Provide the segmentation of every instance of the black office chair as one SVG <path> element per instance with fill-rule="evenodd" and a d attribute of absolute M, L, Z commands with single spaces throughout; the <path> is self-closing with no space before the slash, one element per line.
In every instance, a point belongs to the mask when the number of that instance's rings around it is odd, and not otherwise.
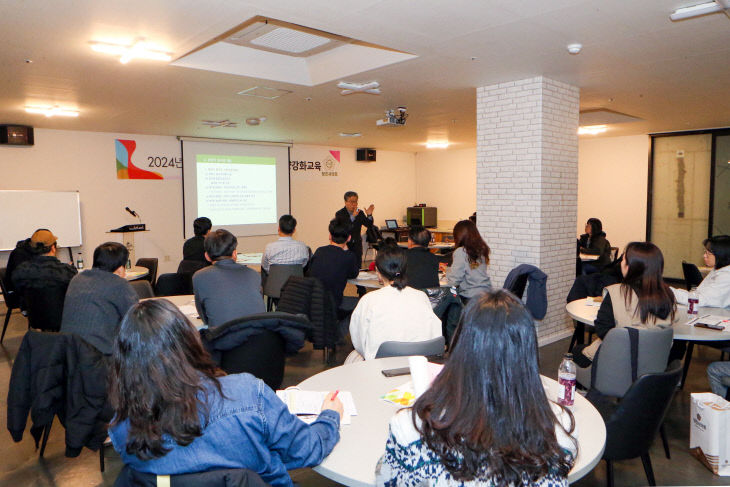
<path fill-rule="evenodd" d="M 260 313 L 231 320 L 221 325 L 201 331 L 201 339 L 216 363 L 229 374 L 247 372 L 261 379 L 274 390 L 279 388 L 283 380 L 286 356 L 296 354 L 304 344 L 307 336 L 312 327 L 310 321 L 305 316 L 279 312 L 272 313 Z"/>
<path fill-rule="evenodd" d="M 17 297 L 17 293 L 13 292 L 13 293 L 8 292 L 5 283 L 6 268 L 0 268 L 0 290 L 2 294 L 3 300 L 7 308 L 2 333 L 0 337 L 0 344 L 3 342 L 7 327 L 13 310 L 20 309 L 19 303 Z"/>
<path fill-rule="evenodd" d="M 278 334 L 270 330 L 262 330 L 258 333 L 253 335 L 244 343 L 221 354 L 220 366 L 227 374 L 234 374 L 247 372 L 262 380 L 273 390 L 279 389 L 283 381 L 285 366 L 285 343 L 283 338 Z"/>
<path fill-rule="evenodd" d="M 281 296 L 281 292 L 284 285 L 291 276 L 299 277 L 303 277 L 303 266 L 298 264 L 272 264 L 269 268 L 268 274 L 263 285 L 263 293 L 267 298 L 267 311 L 272 311 L 274 306 L 278 301 Z"/>
<path fill-rule="evenodd" d="M 687 290 L 691 290 L 692 287 L 697 286 L 702 282 L 703 278 L 701 273 L 698 268 L 695 264 L 682 261 L 682 268 L 684 276 L 686 286 Z"/>
<path fill-rule="evenodd" d="M 194 260 L 182 260 L 178 266 L 177 273 L 183 275 L 188 292 L 184 294 L 193 294 L 192 278 L 195 272 L 208 266 L 209 264 L 205 262 Z"/>
<path fill-rule="evenodd" d="M 159 276 L 155 288 L 156 296 L 169 296 L 190 294 L 186 278 L 184 275 L 176 273 L 164 273 Z"/>
<path fill-rule="evenodd" d="M 140 279 L 141 280 L 131 281 L 130 284 L 137 294 L 140 299 L 145 299 L 155 297 L 155 294 L 152 288 L 150 283 L 146 280 Z"/>
<path fill-rule="evenodd" d="M 146 277 L 140 278 L 147 281 L 151 284 L 155 283 L 157 278 L 158 262 L 158 258 L 141 258 L 137 260 L 135 265 L 142 267 L 147 268 L 149 272 Z"/>
<path fill-rule="evenodd" d="M 520 299 L 522 299 L 527 284 L 528 274 L 524 273 L 519 276 L 508 290 L 513 294 Z"/>
<path fill-rule="evenodd" d="M 114 487 L 156 487 L 164 484 L 157 479 L 169 478 L 168 486 L 173 487 L 269 487 L 269 484 L 265 483 L 257 473 L 247 469 L 225 469 L 166 476 L 159 476 L 134 470 L 129 465 L 125 465 L 114 483 Z"/>
<path fill-rule="evenodd" d="M 442 335 L 433 339 L 416 342 L 409 342 L 387 341 L 382 343 L 377 350 L 375 358 L 397 357 L 404 356 L 420 355 L 425 356 L 440 356 L 444 354 L 445 340 Z"/>
<path fill-rule="evenodd" d="M 681 367 L 677 366 L 666 372 L 642 375 L 631 387 L 618 405 L 607 402 L 598 404 L 597 408 L 604 419 L 607 433 L 605 450 L 603 456 L 607 469 L 607 486 L 614 487 L 613 467 L 614 461 L 641 457 L 649 485 L 656 485 L 649 453 L 649 449 L 663 422 L 672 400 L 681 376 Z"/>
<path fill-rule="evenodd" d="M 22 290 L 23 296 L 27 310 L 27 314 L 30 328 L 46 331 L 59 331 L 61 326 L 64 303 L 67 286 L 49 286 L 44 288 L 26 288 Z"/>

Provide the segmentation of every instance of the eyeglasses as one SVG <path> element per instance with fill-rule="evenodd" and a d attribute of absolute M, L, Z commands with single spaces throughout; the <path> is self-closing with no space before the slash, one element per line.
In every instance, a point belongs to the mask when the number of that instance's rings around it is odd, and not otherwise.
<path fill-rule="evenodd" d="M 704 251 L 704 255 L 714 255 L 714 253 L 708 249 L 705 248 Z"/>

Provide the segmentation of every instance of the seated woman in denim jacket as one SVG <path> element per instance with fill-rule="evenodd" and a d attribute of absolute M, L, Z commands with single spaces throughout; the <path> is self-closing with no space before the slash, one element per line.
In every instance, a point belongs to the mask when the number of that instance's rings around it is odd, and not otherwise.
<path fill-rule="evenodd" d="M 226 468 L 246 468 L 257 472 L 265 482 L 275 486 L 293 486 L 287 470 L 320 464 L 339 440 L 339 424 L 343 405 L 330 394 L 324 402 L 318 419 L 309 426 L 289 413 L 285 404 L 260 380 L 248 374 L 226 375 L 214 365 L 202 345 L 195 329 L 172 303 L 166 300 L 150 300 L 134 305 L 123 319 L 114 348 L 110 376 L 109 399 L 116 413 L 108 431 L 113 444 L 126 464 L 141 472 L 172 475 Z"/>

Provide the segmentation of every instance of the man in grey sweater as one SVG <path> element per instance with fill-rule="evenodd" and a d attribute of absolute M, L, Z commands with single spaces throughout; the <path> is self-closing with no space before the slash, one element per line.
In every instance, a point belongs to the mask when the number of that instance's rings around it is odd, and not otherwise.
<path fill-rule="evenodd" d="M 128 251 L 124 245 L 114 242 L 108 242 L 96 247 L 93 257 L 93 268 L 80 273 L 71 280 L 65 298 L 61 332 L 74 333 L 78 335 L 105 355 L 110 355 L 116 338 L 121 320 L 131 306 L 139 301 L 137 294 L 125 278 L 126 272 L 125 265 L 128 259 Z"/>
<path fill-rule="evenodd" d="M 246 266 L 237 263 L 237 238 L 226 230 L 220 229 L 209 233 L 204 242 L 206 258 L 214 264 L 198 271 L 192 276 L 196 307 L 203 322 L 210 327 L 218 326 L 234 319 L 253 314 L 265 312 L 260 275 Z"/>

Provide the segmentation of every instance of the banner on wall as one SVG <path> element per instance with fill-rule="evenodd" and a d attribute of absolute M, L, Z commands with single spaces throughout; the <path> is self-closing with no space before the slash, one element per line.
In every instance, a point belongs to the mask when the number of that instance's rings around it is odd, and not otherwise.
<path fill-rule="evenodd" d="M 322 178 L 335 179 L 339 179 L 339 174 L 341 162 L 340 150 L 329 150 L 320 157 L 309 158 L 305 161 L 304 158 L 297 158 L 294 154 L 290 164 L 290 173 L 294 179 L 317 179 Z"/>
<path fill-rule="evenodd" d="M 147 146 L 138 147 L 135 139 L 115 139 L 116 167 L 117 179 L 150 179 L 154 180 L 171 179 L 181 179 L 182 157 L 176 153 L 162 154 Z"/>

